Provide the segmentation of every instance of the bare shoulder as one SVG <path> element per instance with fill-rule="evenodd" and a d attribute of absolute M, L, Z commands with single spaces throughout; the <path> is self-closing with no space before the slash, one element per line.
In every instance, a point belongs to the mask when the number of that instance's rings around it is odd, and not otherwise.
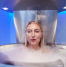
<path fill-rule="evenodd" d="M 45 50 L 48 54 L 50 51 L 49 49 L 45 49 Z"/>
<path fill-rule="evenodd" d="M 50 51 L 50 50 L 45 48 L 41 50 L 43 51 L 41 52 L 45 53 L 49 53 Z"/>

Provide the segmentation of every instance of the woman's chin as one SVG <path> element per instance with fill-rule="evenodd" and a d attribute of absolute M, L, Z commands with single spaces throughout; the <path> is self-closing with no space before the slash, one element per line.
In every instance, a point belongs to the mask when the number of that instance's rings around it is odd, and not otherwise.
<path fill-rule="evenodd" d="M 35 43 L 31 43 L 32 46 L 35 46 L 37 44 Z"/>

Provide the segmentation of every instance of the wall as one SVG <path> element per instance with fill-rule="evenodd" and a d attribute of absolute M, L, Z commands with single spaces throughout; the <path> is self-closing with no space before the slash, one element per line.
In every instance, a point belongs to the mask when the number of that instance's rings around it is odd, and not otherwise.
<path fill-rule="evenodd" d="M 7 11 L 0 10 L 0 45 L 8 44 L 15 43 L 16 43 L 16 39 L 14 26 L 13 15 L 13 13 L 5 12 Z"/>
<path fill-rule="evenodd" d="M 57 27 L 56 32 L 55 43 L 58 44 L 62 44 L 66 45 L 66 11 L 65 11 L 58 13 L 57 22 Z"/>

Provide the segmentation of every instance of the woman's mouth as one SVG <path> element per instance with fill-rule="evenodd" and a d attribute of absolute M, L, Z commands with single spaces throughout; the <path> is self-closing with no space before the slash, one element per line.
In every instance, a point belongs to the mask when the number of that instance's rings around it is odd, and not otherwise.
<path fill-rule="evenodd" d="M 36 41 L 36 39 L 31 39 L 31 41 Z"/>

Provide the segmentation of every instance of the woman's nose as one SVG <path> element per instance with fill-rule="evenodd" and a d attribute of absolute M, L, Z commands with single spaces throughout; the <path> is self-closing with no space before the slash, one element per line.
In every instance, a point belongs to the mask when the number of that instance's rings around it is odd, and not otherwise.
<path fill-rule="evenodd" d="M 32 38 L 36 37 L 35 36 L 35 33 L 33 31 L 32 33 Z"/>

